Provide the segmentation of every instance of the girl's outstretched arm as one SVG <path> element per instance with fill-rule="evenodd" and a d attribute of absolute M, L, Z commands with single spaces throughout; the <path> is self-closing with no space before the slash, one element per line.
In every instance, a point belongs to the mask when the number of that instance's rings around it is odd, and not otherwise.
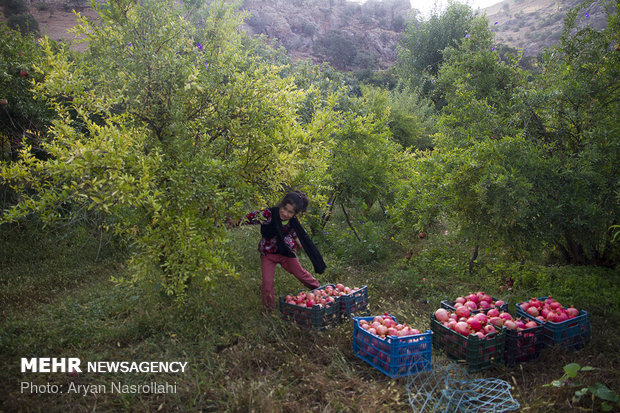
<path fill-rule="evenodd" d="M 229 217 L 226 218 L 226 225 L 228 229 L 238 226 L 242 225 L 246 225 L 265 224 L 270 222 L 272 215 L 270 209 L 264 209 L 262 210 L 254 211 L 248 214 L 243 218 L 236 220 Z"/>

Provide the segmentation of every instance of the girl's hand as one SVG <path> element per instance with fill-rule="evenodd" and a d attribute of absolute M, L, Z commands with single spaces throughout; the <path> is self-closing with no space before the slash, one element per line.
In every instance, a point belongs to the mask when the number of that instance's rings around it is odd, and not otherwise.
<path fill-rule="evenodd" d="M 298 238 L 296 238 L 294 239 L 295 243 L 296 249 L 301 250 L 303 250 L 303 248 L 301 244 L 301 243 Z"/>

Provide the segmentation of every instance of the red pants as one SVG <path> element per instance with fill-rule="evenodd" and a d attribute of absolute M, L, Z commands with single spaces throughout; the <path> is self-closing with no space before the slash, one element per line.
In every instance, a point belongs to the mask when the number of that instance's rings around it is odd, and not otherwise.
<path fill-rule="evenodd" d="M 280 254 L 267 254 L 261 255 L 262 277 L 262 304 L 266 309 L 271 310 L 275 308 L 274 283 L 274 274 L 276 266 L 279 262 L 284 270 L 293 275 L 308 289 L 319 288 L 319 282 L 306 270 L 302 266 L 297 257 L 287 257 Z"/>

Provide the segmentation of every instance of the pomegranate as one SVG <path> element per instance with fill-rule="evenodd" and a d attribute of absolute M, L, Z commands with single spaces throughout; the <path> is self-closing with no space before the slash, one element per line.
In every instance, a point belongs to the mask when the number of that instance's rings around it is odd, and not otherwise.
<path fill-rule="evenodd" d="M 487 312 L 487 316 L 490 317 L 498 317 L 500 313 L 498 309 L 494 308 L 492 308 Z"/>
<path fill-rule="evenodd" d="M 537 308 L 533 306 L 527 309 L 527 313 L 532 316 L 535 317 L 537 317 L 539 314 L 539 312 Z"/>
<path fill-rule="evenodd" d="M 468 299 L 468 300 L 473 302 L 477 304 L 479 302 L 479 298 L 477 294 L 470 293 L 466 298 Z"/>
<path fill-rule="evenodd" d="M 469 307 L 465 306 L 463 306 L 456 309 L 456 314 L 459 318 L 462 317 L 469 317 L 470 315 L 470 311 Z"/>
<path fill-rule="evenodd" d="M 470 330 L 468 324 L 465 322 L 459 321 L 461 322 L 456 323 L 455 327 L 455 331 L 465 336 L 467 336 L 470 334 Z"/>
<path fill-rule="evenodd" d="M 512 330 L 516 330 L 517 328 L 517 327 L 516 323 L 512 320 L 505 320 L 504 322 L 504 326 L 509 329 Z"/>
<path fill-rule="evenodd" d="M 501 312 L 499 316 L 501 318 L 505 320 L 512 320 L 513 318 L 509 313 L 505 312 Z"/>
<path fill-rule="evenodd" d="M 487 323 L 487 319 L 488 319 L 487 315 L 483 313 L 479 313 L 475 315 L 474 314 L 474 318 L 478 319 L 481 324 L 483 325 Z"/>
<path fill-rule="evenodd" d="M 479 331 L 482 327 L 482 325 L 479 320 L 473 317 L 472 317 L 467 320 L 467 323 L 471 329 L 472 330 L 475 332 Z"/>
<path fill-rule="evenodd" d="M 448 321 L 449 318 L 448 311 L 442 308 L 439 309 L 435 311 L 435 317 L 439 322 Z"/>

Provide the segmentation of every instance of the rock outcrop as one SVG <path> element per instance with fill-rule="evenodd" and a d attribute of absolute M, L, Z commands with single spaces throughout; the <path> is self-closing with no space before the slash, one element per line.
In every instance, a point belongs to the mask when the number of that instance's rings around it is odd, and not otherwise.
<path fill-rule="evenodd" d="M 244 0 L 240 9 L 247 11 L 249 15 L 245 22 L 246 30 L 253 34 L 263 34 L 285 48 L 292 59 L 311 59 L 314 63 L 329 62 L 337 68 L 343 70 L 359 68 L 385 68 L 391 66 L 396 58 L 396 46 L 406 26 L 407 20 L 412 9 L 409 0 L 369 0 L 363 4 L 342 0 Z"/>

